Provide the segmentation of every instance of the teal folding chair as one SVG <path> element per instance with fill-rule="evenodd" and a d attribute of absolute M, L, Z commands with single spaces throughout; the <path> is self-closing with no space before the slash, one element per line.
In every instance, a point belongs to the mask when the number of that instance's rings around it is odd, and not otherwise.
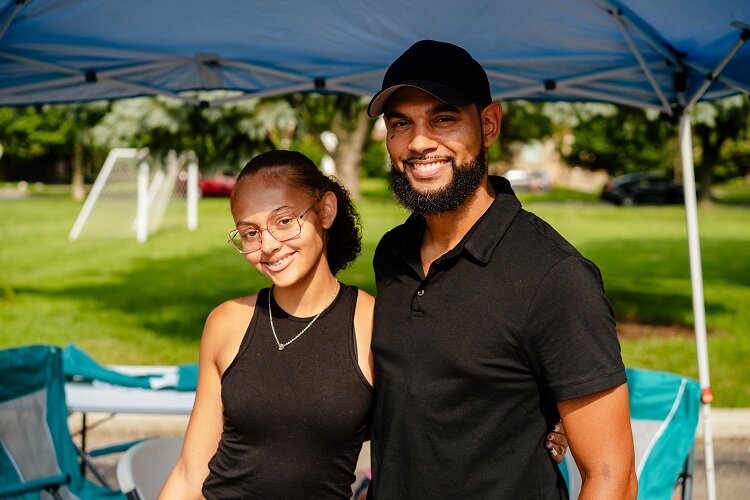
<path fill-rule="evenodd" d="M 692 476 L 694 465 L 693 449 L 700 408 L 700 386 L 695 380 L 671 373 L 640 369 L 627 368 L 627 373 L 631 419 L 634 441 L 639 500 L 670 500 L 676 489 L 681 488 L 681 497 L 685 500 L 692 498 Z M 581 478 L 572 453 L 568 453 L 560 467 L 568 486 L 570 498 L 577 498 L 581 487 Z"/>
<path fill-rule="evenodd" d="M 121 492 L 92 482 L 81 473 L 78 451 L 71 437 L 67 420 L 61 350 L 56 346 L 34 345 L 8 349 L 0 351 L 0 497 L 27 500 L 44 498 L 75 499 L 126 498 Z"/>

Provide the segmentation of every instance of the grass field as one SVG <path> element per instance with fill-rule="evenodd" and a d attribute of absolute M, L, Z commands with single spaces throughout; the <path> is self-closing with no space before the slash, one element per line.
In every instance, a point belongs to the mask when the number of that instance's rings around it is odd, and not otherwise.
<path fill-rule="evenodd" d="M 70 200 L 66 191 L 45 190 L 26 199 L 0 200 L 0 347 L 32 343 L 77 344 L 103 363 L 177 363 L 195 361 L 203 320 L 213 306 L 229 298 L 254 292 L 266 283 L 225 241 L 232 224 L 226 199 L 204 199 L 200 205 L 200 229 L 191 233 L 180 227 L 182 215 L 169 213 L 166 228 L 141 245 L 133 239 L 88 235 L 73 243 L 66 238 L 81 205 Z M 622 338 L 623 354 L 627 365 L 673 371 L 697 377 L 694 341 L 690 334 L 692 311 L 684 213 L 681 207 L 616 207 L 593 202 L 585 196 L 574 202 L 548 201 L 565 198 L 557 195 L 545 198 L 523 196 L 524 206 L 547 220 L 601 268 L 607 290 L 620 321 L 640 323 L 638 338 Z M 717 206 L 699 210 L 712 381 L 718 406 L 750 407 L 750 262 L 750 210 L 745 206 Z M 355 265 L 339 274 L 342 280 L 375 293 L 370 261 L 377 241 L 384 232 L 405 218 L 405 212 L 394 205 L 381 183 L 370 180 L 362 186 L 365 199 L 359 204 L 365 231 L 362 255 Z"/>

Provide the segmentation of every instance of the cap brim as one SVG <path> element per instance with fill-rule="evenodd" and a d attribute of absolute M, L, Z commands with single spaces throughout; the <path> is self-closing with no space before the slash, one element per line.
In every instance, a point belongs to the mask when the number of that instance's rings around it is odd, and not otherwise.
<path fill-rule="evenodd" d="M 404 87 L 411 87 L 419 89 L 432 95 L 442 101 L 455 106 L 465 106 L 473 103 L 472 99 L 461 92 L 452 87 L 429 81 L 410 81 L 394 85 L 380 91 L 373 97 L 368 107 L 368 115 L 371 117 L 376 117 L 384 113 L 386 109 L 387 102 L 393 93 Z"/>

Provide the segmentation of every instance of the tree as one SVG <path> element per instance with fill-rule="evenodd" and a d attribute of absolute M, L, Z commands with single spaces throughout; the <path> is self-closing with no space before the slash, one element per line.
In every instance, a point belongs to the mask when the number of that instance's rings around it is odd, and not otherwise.
<path fill-rule="evenodd" d="M 319 139 L 323 132 L 330 131 L 336 135 L 338 141 L 332 154 L 336 167 L 337 176 L 356 200 L 359 196 L 359 172 L 366 146 L 371 139 L 371 134 L 375 121 L 368 116 L 366 111 L 369 99 L 345 94 L 294 94 L 286 97 L 290 104 L 300 115 L 300 128 L 297 134 L 309 134 Z M 318 163 L 320 158 L 311 157 Z"/>
<path fill-rule="evenodd" d="M 78 104 L 32 106 L 17 108 L 0 108 L 0 129 L 4 152 L 4 168 L 17 174 L 25 169 L 25 178 L 45 179 L 49 174 L 50 166 L 57 165 L 70 166 L 73 197 L 80 200 L 84 197 L 83 182 L 85 166 L 96 156 L 91 134 L 91 129 L 108 110 L 108 103 L 101 101 L 92 103 Z"/>
<path fill-rule="evenodd" d="M 574 135 L 575 141 L 568 151 L 563 151 L 563 157 L 567 163 L 581 166 L 593 170 L 604 169 L 612 176 L 630 172 L 649 170 L 672 170 L 676 156 L 676 128 L 672 122 L 659 115 L 639 109 L 622 107 L 611 105 L 594 105 L 578 104 L 570 107 L 573 114 L 571 131 Z"/>
<path fill-rule="evenodd" d="M 637 109 L 604 105 L 578 104 L 571 106 L 572 118 L 569 124 L 576 140 L 569 151 L 563 151 L 566 162 L 592 169 L 604 169 L 613 176 L 635 171 L 666 170 L 678 166 L 677 129 L 673 120 L 658 114 Z M 746 143 L 750 135 L 750 104 L 744 96 L 736 96 L 731 98 L 697 104 L 691 113 L 694 123 L 693 129 L 696 157 L 696 176 L 701 202 L 710 201 L 712 184 L 716 180 L 723 180 L 744 175 L 750 171 L 750 146 Z"/>
<path fill-rule="evenodd" d="M 94 149 L 92 131 L 93 127 L 98 123 L 109 109 L 109 104 L 103 101 L 92 103 L 66 105 L 61 110 L 66 116 L 66 123 L 71 125 L 68 130 L 69 144 L 73 149 L 70 156 L 72 169 L 71 176 L 71 193 L 74 200 L 82 201 L 86 195 L 84 186 L 85 176 L 86 158 L 91 156 L 86 154 Z"/>
<path fill-rule="evenodd" d="M 283 101 L 276 99 L 261 100 L 249 99 L 214 108 L 203 108 L 172 99 L 160 97 L 146 97 L 119 101 L 114 104 L 111 111 L 94 130 L 94 135 L 98 143 L 110 147 L 147 147 L 154 157 L 163 157 L 171 150 L 185 151 L 190 150 L 195 152 L 202 170 L 207 171 L 227 170 L 236 172 L 249 157 L 263 150 L 288 146 L 289 139 L 297 125 L 296 113 Z M 197 98 L 206 97 L 203 93 Z"/>
<path fill-rule="evenodd" d="M 723 180 L 746 174 L 750 169 L 750 146 L 745 142 L 750 136 L 750 104 L 745 96 L 739 95 L 731 98 L 698 104 L 692 114 L 695 120 L 694 133 L 697 139 L 697 149 L 699 159 L 696 163 L 696 176 L 701 202 L 706 203 L 711 201 L 711 187 L 715 178 Z"/>
<path fill-rule="evenodd" d="M 359 195 L 358 178 L 364 150 L 372 140 L 370 135 L 374 122 L 366 114 L 367 99 L 341 94 L 292 94 L 283 97 L 243 100 L 213 108 L 203 108 L 160 97 L 132 99 L 116 102 L 109 113 L 94 131 L 97 142 L 110 147 L 129 145 L 135 147 L 148 147 L 153 155 L 162 156 L 170 150 L 194 150 L 204 170 L 235 170 L 251 156 L 267 149 L 296 149 L 306 154 L 319 164 L 325 152 L 320 136 L 325 131 L 332 131 L 339 139 L 332 155 L 337 167 L 337 175 L 355 198 Z M 232 93 L 222 92 L 218 97 L 215 91 L 210 98 L 224 97 Z M 203 93 L 197 95 L 198 99 L 209 97 Z"/>
<path fill-rule="evenodd" d="M 500 138 L 490 146 L 488 153 L 490 162 L 499 160 L 510 161 L 517 152 L 517 146 L 536 140 L 540 141 L 554 134 L 556 127 L 548 104 L 526 101 L 510 101 L 502 103 L 503 113 Z"/>

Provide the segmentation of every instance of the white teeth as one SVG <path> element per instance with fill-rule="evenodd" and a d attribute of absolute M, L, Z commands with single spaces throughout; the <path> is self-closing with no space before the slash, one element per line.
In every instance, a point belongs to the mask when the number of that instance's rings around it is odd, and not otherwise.
<path fill-rule="evenodd" d="M 290 257 L 285 257 L 285 258 L 272 262 L 267 262 L 266 265 L 270 267 L 276 267 L 280 266 L 288 261 Z"/>
<path fill-rule="evenodd" d="M 441 161 L 439 162 L 412 164 L 415 170 L 421 173 L 425 173 L 437 170 L 439 168 L 445 163 Z"/>

